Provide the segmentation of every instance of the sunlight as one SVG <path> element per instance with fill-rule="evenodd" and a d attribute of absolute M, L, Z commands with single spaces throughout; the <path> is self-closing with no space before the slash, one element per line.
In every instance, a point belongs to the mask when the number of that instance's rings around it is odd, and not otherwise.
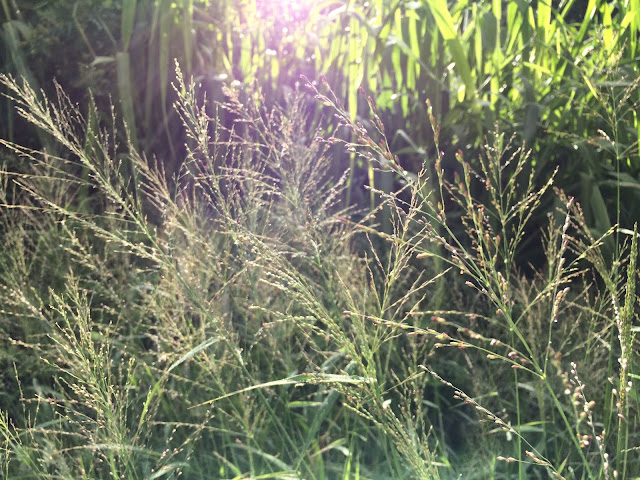
<path fill-rule="evenodd" d="M 316 28 L 311 26 L 314 22 L 320 3 L 309 0 L 250 0 L 238 7 L 243 17 L 243 21 L 240 27 L 242 34 L 250 36 L 252 48 L 261 53 L 259 61 L 254 56 L 250 63 L 245 63 L 250 59 L 240 58 L 240 70 L 245 73 L 253 72 L 265 65 L 275 79 L 279 74 L 279 70 L 284 62 L 293 62 L 300 58 L 307 62 L 312 62 L 315 57 L 307 52 L 304 47 L 309 44 L 308 37 L 316 34 Z"/>
<path fill-rule="evenodd" d="M 257 18 L 268 19 L 276 19 L 280 22 L 290 22 L 294 23 L 305 20 L 309 13 L 311 2 L 308 0 L 256 0 L 255 3 Z"/>

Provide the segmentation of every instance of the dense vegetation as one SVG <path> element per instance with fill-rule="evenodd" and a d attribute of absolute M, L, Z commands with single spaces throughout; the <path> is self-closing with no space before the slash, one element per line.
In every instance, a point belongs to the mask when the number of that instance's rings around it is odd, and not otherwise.
<path fill-rule="evenodd" d="M 4 478 L 374 479 L 501 478 L 632 479 L 640 476 L 638 392 L 637 229 L 640 176 L 638 103 L 640 2 L 408 1 L 170 0 L 2 1 L 0 165 L 0 474 Z"/>

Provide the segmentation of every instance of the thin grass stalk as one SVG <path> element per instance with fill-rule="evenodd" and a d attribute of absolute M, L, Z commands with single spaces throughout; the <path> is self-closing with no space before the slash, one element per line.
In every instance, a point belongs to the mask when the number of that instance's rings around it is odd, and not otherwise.
<path fill-rule="evenodd" d="M 629 378 L 629 368 L 632 361 L 634 337 L 632 330 L 633 320 L 635 316 L 635 306 L 637 302 L 636 285 L 638 246 L 637 240 L 638 236 L 638 229 L 636 224 L 633 231 L 627 271 L 625 302 L 623 309 L 616 318 L 620 348 L 620 367 L 618 400 L 616 405 L 618 412 L 618 432 L 616 454 L 617 471 L 622 479 L 627 479 L 629 444 L 629 428 L 630 414 L 629 397 L 632 387 L 632 382 Z"/>

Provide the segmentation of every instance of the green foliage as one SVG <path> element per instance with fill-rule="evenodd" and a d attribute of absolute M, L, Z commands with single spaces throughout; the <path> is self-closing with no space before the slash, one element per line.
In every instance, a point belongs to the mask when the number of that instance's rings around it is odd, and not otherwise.
<path fill-rule="evenodd" d="M 634 355 L 636 231 L 617 230 L 632 237 L 630 254 L 622 253 L 612 271 L 603 253 L 606 237 L 594 238 L 577 203 L 557 190 L 561 216 L 550 216 L 545 239 L 546 267 L 531 279 L 517 273 L 517 251 L 535 214 L 553 184 L 553 177 L 540 189 L 528 165 L 531 153 L 496 134 L 478 159 L 478 173 L 458 154 L 462 175 L 447 176 L 443 155 L 437 153 L 433 180 L 426 161 L 417 175 L 405 171 L 391 151 L 372 98 L 370 129 L 352 120 L 333 92 L 307 85 L 353 136 L 308 135 L 302 97 L 290 99 L 288 108 L 267 110 L 262 99 L 241 102 L 237 92 L 228 91 L 229 101 L 219 106 L 237 118 L 232 130 L 211 124 L 192 84 L 185 84 L 178 70 L 176 110 L 186 131 L 187 153 L 175 183 L 169 183 L 161 164 L 146 161 L 129 142 L 124 152 L 115 142 L 117 134 L 80 113 L 61 90 L 54 104 L 9 77 L 2 77 L 23 117 L 55 139 L 63 157 L 1 141 L 5 148 L 29 162 L 22 170 L 2 168 L 3 237 L 8 248 L 2 256 L 0 296 L 5 390 L 0 419 L 0 461 L 5 475 L 38 478 L 152 478 L 185 476 L 231 478 L 436 478 L 462 475 L 466 478 L 631 478 L 640 467 L 631 454 L 637 447 L 638 401 L 631 384 L 638 374 Z M 361 220 L 340 205 L 348 174 L 334 175 L 329 152 L 340 142 L 369 165 L 401 177 L 407 187 L 395 193 L 377 192 L 390 221 L 390 233 L 375 226 L 376 211 Z M 481 183 L 489 201 L 483 204 L 473 197 L 474 182 Z M 429 119 L 437 152 L 441 133 L 431 110 Z M 602 277 L 603 294 L 590 282 L 594 271 Z"/>
<path fill-rule="evenodd" d="M 84 105 L 86 87 L 91 87 L 101 110 L 106 109 L 108 94 L 116 99 L 135 145 L 162 158 L 168 172 L 174 174 L 183 151 L 179 124 L 170 107 L 173 58 L 179 59 L 187 78 L 193 77 L 210 99 L 222 100 L 221 79 L 260 84 L 270 105 L 282 102 L 287 92 L 297 87 L 301 73 L 312 79 L 324 74 L 344 103 L 351 120 L 367 120 L 358 110 L 357 91 L 361 86 L 373 94 L 379 115 L 398 132 L 389 142 L 407 170 L 415 172 L 426 152 L 433 148 L 432 133 L 424 121 L 427 98 L 446 135 L 441 146 L 452 161 L 458 149 L 474 154 L 497 122 L 505 134 L 518 133 L 517 142 L 535 150 L 530 162 L 536 172 L 538 186 L 543 185 L 556 164 L 562 167 L 555 182 L 582 202 L 588 224 L 601 234 L 618 222 L 629 228 L 638 221 L 637 214 L 623 205 L 638 201 L 638 141 L 640 130 L 636 114 L 638 98 L 637 38 L 640 27 L 636 2 L 564 2 L 560 4 L 492 1 L 469 2 L 382 0 L 305 2 L 166 0 L 66 2 L 25 2 L 18 11 L 10 0 L 3 1 L 4 68 L 48 89 L 52 75 Z M 351 154 L 347 204 L 363 203 L 362 184 L 392 192 L 394 180 L 359 163 Z M 3 138 L 13 139 L 15 118 L 9 112 Z M 628 124 L 626 129 L 608 132 L 607 125 Z M 368 196 L 371 209 L 376 198 Z"/>
<path fill-rule="evenodd" d="M 313 88 L 319 101 L 337 111 L 341 121 L 356 134 L 358 142 L 346 142 L 346 148 L 358 152 L 367 161 L 403 177 L 411 193 L 410 201 L 399 193 L 384 196 L 391 210 L 399 213 L 394 235 L 376 232 L 395 246 L 416 254 L 416 258 L 438 258 L 462 274 L 465 287 L 483 300 L 483 308 L 436 310 L 414 311 L 411 317 L 398 320 L 371 319 L 413 335 L 438 339 L 434 348 L 460 350 L 475 375 L 480 377 L 472 395 L 442 376 L 429 363 L 418 366 L 454 391 L 454 398 L 474 408 L 477 414 L 492 426 L 484 432 L 487 436 L 503 430 L 514 449 L 510 456 L 482 453 L 517 467 L 506 471 L 520 478 L 531 478 L 533 466 L 544 469 L 555 478 L 631 478 L 640 466 L 630 460 L 629 428 L 637 423 L 637 403 L 633 421 L 624 413 L 632 389 L 627 370 L 633 362 L 631 351 L 635 338 L 631 333 L 637 298 L 635 286 L 638 229 L 617 231 L 632 236 L 629 256 L 625 259 L 626 279 L 617 271 L 624 259 L 616 259 L 616 269 L 608 269 L 603 247 L 614 228 L 596 240 L 587 225 L 581 208 L 558 189 L 565 221 L 560 225 L 552 215 L 545 240 L 546 266 L 532 279 L 517 276 L 516 252 L 532 215 L 553 183 L 553 177 L 541 188 L 536 188 L 533 171 L 526 175 L 530 152 L 505 142 L 504 135 L 497 133 L 478 160 L 480 171 L 475 172 L 460 152 L 457 157 L 463 173 L 450 182 L 445 176 L 442 153 L 434 159 L 438 189 L 433 190 L 426 164 L 417 177 L 407 174 L 388 148 L 384 127 L 375 111 L 372 98 L 367 99 L 374 116 L 370 132 L 350 120 L 331 90 L 328 96 Z M 593 306 L 591 275 L 597 271 L 606 286 L 602 305 Z M 473 179 L 480 182 L 490 201 L 483 203 L 473 197 Z M 428 112 L 437 148 L 440 132 L 432 112 Z M 436 327 L 425 326 L 412 316 L 430 316 Z M 610 376 L 613 361 L 619 365 L 619 381 Z M 622 286 L 626 289 L 624 308 L 617 306 Z M 608 351 L 595 343 L 609 337 Z M 616 386 L 602 393 L 601 385 L 608 382 Z M 591 389 L 582 375 L 590 375 Z M 464 229 L 451 227 L 460 220 Z M 490 379 L 489 388 L 481 382 Z"/>
<path fill-rule="evenodd" d="M 90 124 L 60 92 L 61 106 L 39 100 L 35 92 L 5 77 L 23 114 L 55 139 L 72 156 L 68 161 L 3 141 L 4 147 L 30 161 L 24 172 L 3 169 L 3 217 L 7 223 L 2 234 L 14 239 L 3 257 L 3 342 L 7 349 L 5 366 L 38 353 L 36 365 L 7 370 L 2 382 L 20 393 L 3 400 L 2 433 L 2 463 L 8 476 L 80 478 L 176 476 L 209 477 L 213 470 L 221 478 L 325 478 L 339 472 L 370 478 L 364 471 L 377 471 L 377 461 L 355 456 L 359 442 L 376 442 L 373 427 L 361 428 L 359 417 L 337 401 L 340 392 L 350 392 L 354 403 L 376 391 L 376 408 L 382 408 L 381 387 L 361 361 L 359 350 L 381 341 L 368 325 L 356 330 L 342 313 L 346 303 L 360 298 L 356 275 L 366 279 L 363 262 L 349 251 L 354 229 L 341 223 L 344 212 L 335 209 L 344 180 L 330 175 L 324 144 L 300 134 L 304 124 L 298 100 L 291 105 L 288 116 L 277 109 L 269 113 L 234 101 L 225 106 L 241 118 L 235 132 L 210 131 L 207 118 L 197 106 L 194 86 L 179 85 L 178 113 L 185 123 L 189 146 L 177 190 L 169 186 L 161 167 L 153 168 L 129 145 L 125 156 L 113 141 L 118 136 L 93 123 L 90 143 L 79 133 Z M 77 193 L 89 187 L 94 208 L 80 208 Z M 417 469 L 430 468 L 417 459 L 431 455 L 428 449 L 412 455 Z M 405 426 L 392 416 L 398 438 L 407 438 Z M 398 462 L 379 467 L 382 472 L 405 471 Z M 33 267 L 51 269 L 56 275 L 34 276 Z M 41 250 L 30 246 L 39 238 L 48 243 Z M 154 225 L 144 213 L 156 210 Z M 336 428 L 340 423 L 353 424 L 353 429 Z M 74 173 L 84 168 L 88 175 L 79 178 Z M 44 252 L 61 252 L 49 260 Z M 23 375 L 36 381 L 23 384 Z"/>
<path fill-rule="evenodd" d="M 640 473 L 638 423 L 636 311 L 638 164 L 638 0 L 614 3 L 397 0 L 297 2 L 182 0 L 23 1 L 2 0 L 2 69 L 18 76 L 1 76 L 6 120 L 0 130 L 0 339 L 0 470 L 6 478 L 395 478 L 634 478 Z M 311 91 L 315 100 L 298 92 L 301 86 Z"/>

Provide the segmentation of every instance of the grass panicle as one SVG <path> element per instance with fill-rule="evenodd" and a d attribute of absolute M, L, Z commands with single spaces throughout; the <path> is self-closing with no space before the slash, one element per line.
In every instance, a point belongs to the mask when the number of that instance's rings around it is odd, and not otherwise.
<path fill-rule="evenodd" d="M 175 111 L 185 127 L 184 159 L 173 176 L 164 170 L 162 159 L 146 158 L 120 131 L 118 115 L 82 114 L 60 89 L 55 103 L 9 77 L 1 77 L 20 113 L 58 143 L 56 155 L 1 141 L 12 162 L 0 170 L 1 234 L 5 250 L 0 257 L 0 358 L 3 368 L 0 416 L 0 468 L 6 478 L 285 478 L 290 479 L 459 478 L 633 478 L 640 466 L 633 453 L 638 449 L 635 351 L 637 232 L 620 228 L 593 234 L 578 200 L 554 188 L 554 173 L 540 183 L 532 164 L 537 153 L 497 130 L 477 158 L 447 157 L 440 151 L 441 131 L 430 105 L 426 113 L 435 143 L 434 158 L 426 158 L 418 172 L 407 172 L 393 152 L 374 100 L 365 95 L 369 118 L 355 118 L 326 83 L 306 83 L 316 101 L 336 120 L 331 134 L 308 130 L 305 95 L 291 96 L 285 107 L 270 107 L 260 91 L 226 90 L 226 100 L 213 106 L 235 120 L 226 127 L 212 119 L 194 82 L 185 81 L 178 67 Z M 343 207 L 349 186 L 349 169 L 336 173 L 331 158 L 341 146 L 375 172 L 392 176 L 401 187 L 389 190 L 369 184 L 376 206 L 365 212 Z M 516 259 L 540 237 L 546 261 L 543 271 L 529 272 Z M 549 201 L 556 205 L 541 236 L 535 236 L 537 213 Z M 608 238 L 630 234 L 611 261 Z"/>

